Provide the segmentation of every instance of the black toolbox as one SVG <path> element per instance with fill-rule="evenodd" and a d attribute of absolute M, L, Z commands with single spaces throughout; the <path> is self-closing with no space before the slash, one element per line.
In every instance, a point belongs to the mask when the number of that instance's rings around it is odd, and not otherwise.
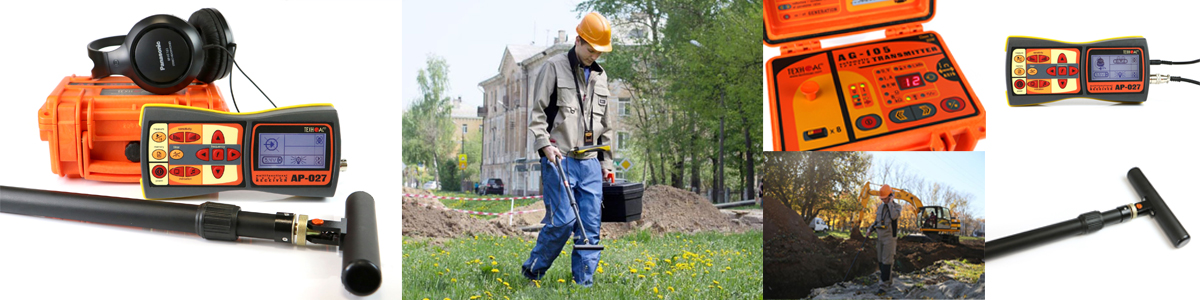
<path fill-rule="evenodd" d="M 611 183 L 605 182 L 603 185 L 603 194 L 601 214 L 601 222 L 628 222 L 640 220 L 642 212 L 642 196 L 644 188 L 642 183 L 630 182 Z"/>

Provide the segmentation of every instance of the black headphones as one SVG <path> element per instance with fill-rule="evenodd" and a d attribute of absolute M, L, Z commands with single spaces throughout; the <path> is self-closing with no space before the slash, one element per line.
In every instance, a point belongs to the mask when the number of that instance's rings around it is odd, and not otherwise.
<path fill-rule="evenodd" d="M 207 8 L 195 11 L 186 22 L 172 15 L 155 15 L 143 19 L 133 26 L 128 35 L 108 37 L 87 44 L 89 56 L 93 62 L 92 78 L 97 79 L 116 74 L 128 77 L 141 88 L 156 94 L 171 94 L 184 88 L 195 80 L 207 83 L 226 77 L 231 70 L 232 56 L 236 48 L 231 31 L 222 14 L 215 9 Z M 100 48 L 120 46 L 110 52 L 101 52 Z"/>

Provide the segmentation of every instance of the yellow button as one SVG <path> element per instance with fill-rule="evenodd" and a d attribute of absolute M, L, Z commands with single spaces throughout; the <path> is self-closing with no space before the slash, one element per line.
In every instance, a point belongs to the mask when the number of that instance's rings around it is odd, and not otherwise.
<path fill-rule="evenodd" d="M 1016 56 L 1014 56 L 1014 61 L 1018 63 L 1020 63 L 1024 62 L 1024 56 L 1018 55 Z"/>
<path fill-rule="evenodd" d="M 155 142 L 163 142 L 166 138 L 166 137 L 165 133 L 160 132 L 156 132 L 152 134 L 152 140 Z"/>
<path fill-rule="evenodd" d="M 1032 76 L 1037 74 L 1037 69 L 1033 68 L 1028 68 L 1028 69 L 1027 73 Z"/>
<path fill-rule="evenodd" d="M 170 153 L 170 157 L 173 159 L 182 159 L 184 155 L 182 151 L 177 149 L 176 150 L 172 150 Z"/>
<path fill-rule="evenodd" d="M 154 150 L 152 153 L 152 155 L 154 159 L 159 160 L 164 159 L 166 155 L 166 153 L 164 150 L 158 149 L 160 150 Z M 181 152 L 180 152 L 181 154 L 183 153 Z"/>

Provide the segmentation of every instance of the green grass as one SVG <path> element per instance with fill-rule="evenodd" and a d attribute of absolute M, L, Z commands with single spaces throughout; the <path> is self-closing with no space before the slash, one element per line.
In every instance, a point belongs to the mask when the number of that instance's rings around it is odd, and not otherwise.
<path fill-rule="evenodd" d="M 403 286 L 405 299 L 563 299 L 568 297 L 585 299 L 762 299 L 762 232 L 755 231 L 738 234 L 704 233 L 694 234 L 672 234 L 656 237 L 642 230 L 617 240 L 604 241 L 605 248 L 592 288 L 582 288 L 572 282 L 570 271 L 570 245 L 566 247 L 542 280 L 535 284 L 521 276 L 520 269 L 535 241 L 524 237 L 492 236 L 465 237 L 445 241 L 440 245 L 423 240 L 407 239 L 403 242 Z"/>
<path fill-rule="evenodd" d="M 971 283 L 975 283 L 978 282 L 980 276 L 984 273 L 985 269 L 985 264 L 975 264 L 969 263 L 965 258 L 959 261 L 966 265 L 962 266 L 954 265 L 953 268 L 955 269 L 958 279 L 964 281 Z"/>
<path fill-rule="evenodd" d="M 542 199 L 525 199 L 515 200 L 515 206 L 509 201 L 478 201 L 456 200 L 451 200 L 439 199 L 447 207 L 481 212 L 488 212 L 501 213 L 510 211 L 510 204 L 513 207 L 521 207 L 542 201 Z M 497 198 L 512 197 L 507 195 L 498 196 L 494 195 L 483 196 L 470 193 L 460 192 L 435 191 L 434 194 L 438 196 L 476 198 Z M 471 216 L 482 219 L 491 219 L 497 216 L 474 215 L 472 213 Z"/>

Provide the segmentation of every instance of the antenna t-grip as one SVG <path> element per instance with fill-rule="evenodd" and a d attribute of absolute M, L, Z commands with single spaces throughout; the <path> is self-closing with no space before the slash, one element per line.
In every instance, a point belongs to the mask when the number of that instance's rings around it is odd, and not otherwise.
<path fill-rule="evenodd" d="M 1190 240 L 1190 236 L 1182 225 L 1159 195 L 1139 168 L 1135 167 L 1128 172 L 1127 177 L 1140 197 L 1150 206 L 1150 212 L 1160 227 L 1168 237 L 1176 248 L 1180 248 L 1186 245 Z"/>
<path fill-rule="evenodd" d="M 1191 238 L 1186 231 L 1151 185 L 1140 169 L 1135 167 L 1128 172 L 1128 179 L 1143 201 L 1122 206 L 1102 213 L 1098 211 L 1087 212 L 1076 218 L 994 240 L 985 243 L 985 257 L 995 257 L 1074 235 L 1086 234 L 1098 231 L 1107 225 L 1119 223 L 1135 218 L 1139 215 L 1152 215 L 1176 248 L 1184 247 Z"/>

